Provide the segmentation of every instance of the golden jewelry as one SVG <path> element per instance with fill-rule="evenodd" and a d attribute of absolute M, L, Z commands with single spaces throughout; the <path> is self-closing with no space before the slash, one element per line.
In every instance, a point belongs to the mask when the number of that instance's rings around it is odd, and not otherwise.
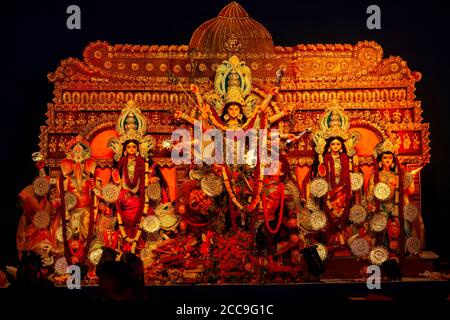
<path fill-rule="evenodd" d="M 369 258 L 370 262 L 376 265 L 380 265 L 388 259 L 388 250 L 385 248 L 381 246 L 377 246 L 371 250 L 369 254 Z"/>

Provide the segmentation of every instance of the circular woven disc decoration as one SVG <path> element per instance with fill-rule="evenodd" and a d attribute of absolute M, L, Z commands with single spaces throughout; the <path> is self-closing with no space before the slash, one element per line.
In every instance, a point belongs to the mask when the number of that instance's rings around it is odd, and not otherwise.
<path fill-rule="evenodd" d="M 103 249 L 99 248 L 99 249 L 94 250 L 90 253 L 89 258 L 92 264 L 97 265 L 99 262 L 103 252 Z"/>
<path fill-rule="evenodd" d="M 321 243 L 316 243 L 316 249 L 322 261 L 323 261 L 327 258 L 328 254 L 328 251 L 325 245 Z"/>
<path fill-rule="evenodd" d="M 33 223 L 36 228 L 42 229 L 47 228 L 50 222 L 50 216 L 47 212 L 42 210 L 43 211 L 39 211 L 34 215 L 33 219 Z"/>
<path fill-rule="evenodd" d="M 67 261 L 65 257 L 61 257 L 63 258 L 60 258 L 56 261 L 54 266 L 55 270 L 56 273 L 60 275 L 66 274 L 67 272 L 68 265 Z"/>
<path fill-rule="evenodd" d="M 380 265 L 388 259 L 388 251 L 386 248 L 379 246 L 377 246 L 371 250 L 369 254 L 369 258 L 370 262 L 376 265 Z"/>
<path fill-rule="evenodd" d="M 414 177 L 412 173 L 410 172 L 406 172 L 404 175 L 404 181 L 403 179 L 404 184 L 404 187 L 405 189 L 410 187 L 413 183 L 414 181 Z"/>
<path fill-rule="evenodd" d="M 151 259 L 153 258 L 152 249 L 148 247 L 145 247 L 141 250 L 140 255 L 141 260 L 146 260 Z"/>
<path fill-rule="evenodd" d="M 161 194 L 162 190 L 161 186 L 157 183 L 153 183 L 149 185 L 147 189 L 147 193 L 150 200 L 155 202 L 159 202 L 161 198 Z"/>
<path fill-rule="evenodd" d="M 374 194 L 376 198 L 382 201 L 387 200 L 390 195 L 391 192 L 389 187 L 386 183 L 380 182 L 376 184 L 374 190 Z"/>
<path fill-rule="evenodd" d="M 157 216 L 153 215 L 148 215 L 150 216 L 145 217 L 142 222 L 142 229 L 148 233 L 152 233 L 158 231 L 160 227 L 160 222 Z"/>
<path fill-rule="evenodd" d="M 384 230 L 386 228 L 388 220 L 387 216 L 381 213 L 376 213 L 372 218 L 370 222 L 370 229 L 376 232 L 380 232 Z"/>
<path fill-rule="evenodd" d="M 201 187 L 204 193 L 209 196 L 211 197 L 215 197 L 219 195 L 223 192 L 223 182 L 222 178 L 214 174 L 206 174 L 201 180 Z"/>
<path fill-rule="evenodd" d="M 76 206 L 77 202 L 77 198 L 75 194 L 70 192 L 66 192 L 64 196 L 64 198 L 66 209 L 70 211 L 71 210 Z"/>
<path fill-rule="evenodd" d="M 367 240 L 363 238 L 358 238 L 354 240 L 353 240 L 350 245 L 350 248 L 353 254 L 358 257 L 366 257 L 369 253 L 369 244 Z"/>
<path fill-rule="evenodd" d="M 327 218 L 325 213 L 322 211 L 318 211 L 311 213 L 309 217 L 309 223 L 312 229 L 316 231 L 320 230 L 324 228 L 327 222 Z"/>
<path fill-rule="evenodd" d="M 102 190 L 102 196 L 104 200 L 108 203 L 114 203 L 118 200 L 120 192 L 120 187 L 114 184 L 110 183 L 109 182 Z"/>
<path fill-rule="evenodd" d="M 406 248 L 409 253 L 415 255 L 419 253 L 420 251 L 420 239 L 416 237 L 412 236 L 406 240 Z"/>
<path fill-rule="evenodd" d="M 328 191 L 328 184 L 325 179 L 321 178 L 315 178 L 311 183 L 311 193 L 312 193 L 314 197 L 323 197 Z"/>
<path fill-rule="evenodd" d="M 412 203 L 408 203 L 403 209 L 404 217 L 406 221 L 413 222 L 418 216 L 418 211 L 417 207 L 413 204 Z"/>
<path fill-rule="evenodd" d="M 38 177 L 34 179 L 33 184 L 34 193 L 38 196 L 42 196 L 47 195 L 50 189 L 50 184 L 49 180 L 45 177 Z"/>
<path fill-rule="evenodd" d="M 359 173 L 350 173 L 351 187 L 352 191 L 356 191 L 361 189 L 364 183 L 364 178 L 363 174 Z"/>
<path fill-rule="evenodd" d="M 367 212 L 365 208 L 363 206 L 359 205 L 354 205 L 350 210 L 349 214 L 349 218 L 351 222 L 358 224 L 360 224 L 364 222 L 366 218 L 367 214 Z"/>

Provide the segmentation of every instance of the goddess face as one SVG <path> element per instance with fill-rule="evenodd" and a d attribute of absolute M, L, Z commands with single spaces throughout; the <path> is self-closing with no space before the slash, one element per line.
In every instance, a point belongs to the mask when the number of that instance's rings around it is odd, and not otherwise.
<path fill-rule="evenodd" d="M 230 106 L 229 107 L 227 111 L 227 112 L 231 119 L 236 119 L 239 115 L 241 112 L 240 106 L 234 104 Z"/>
<path fill-rule="evenodd" d="M 127 154 L 132 156 L 136 154 L 137 150 L 137 145 L 135 143 L 131 142 L 127 144 L 126 148 Z"/>
<path fill-rule="evenodd" d="M 386 153 L 384 155 L 383 153 L 381 160 L 383 167 L 388 168 L 390 168 L 393 163 L 394 158 L 392 154 Z"/>
<path fill-rule="evenodd" d="M 342 144 L 340 140 L 337 139 L 333 140 L 330 144 L 330 148 L 332 152 L 336 153 L 342 150 Z"/>

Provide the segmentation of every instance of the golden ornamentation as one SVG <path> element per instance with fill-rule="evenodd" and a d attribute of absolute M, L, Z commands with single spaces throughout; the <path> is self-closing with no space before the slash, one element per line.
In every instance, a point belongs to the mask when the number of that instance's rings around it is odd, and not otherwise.
<path fill-rule="evenodd" d="M 123 143 L 129 140 L 134 140 L 138 141 L 140 155 L 146 160 L 150 154 L 150 151 L 154 149 L 156 145 L 155 138 L 150 135 L 145 135 L 147 128 L 147 120 L 142 114 L 136 103 L 132 100 L 129 100 L 122 111 L 116 126 L 116 131 L 120 138 L 111 138 L 108 142 L 108 147 L 113 150 L 115 154 L 114 157 L 117 162 L 122 155 Z"/>
<path fill-rule="evenodd" d="M 174 215 L 175 213 L 175 208 L 170 202 L 168 203 L 160 204 L 156 207 L 155 212 L 155 213 L 158 217 L 159 218 L 163 217 L 166 215 Z"/>
<path fill-rule="evenodd" d="M 205 174 L 203 170 L 195 169 L 191 169 L 189 172 L 189 178 L 193 180 L 198 180 L 202 179 Z"/>
<path fill-rule="evenodd" d="M 312 135 L 315 146 L 315 150 L 317 154 L 321 155 L 327 150 L 324 150 L 327 140 L 331 138 L 339 138 L 343 139 L 348 155 L 352 157 L 355 153 L 354 147 L 361 140 L 361 134 L 356 131 L 349 132 L 350 124 L 349 117 L 342 107 L 338 105 L 338 100 L 333 100 L 331 106 L 324 112 L 319 121 L 320 129 L 315 131 Z"/>
<path fill-rule="evenodd" d="M 312 213 L 311 213 L 309 217 L 309 223 L 311 227 L 314 231 L 318 231 L 322 229 L 326 226 L 327 220 L 326 214 L 322 211 L 316 211 Z"/>
<path fill-rule="evenodd" d="M 396 154 L 397 149 L 396 151 L 394 144 L 389 140 L 387 139 L 377 144 L 374 149 L 373 154 L 376 159 L 379 155 L 380 155 L 387 152 L 392 152 L 390 153 Z"/>
<path fill-rule="evenodd" d="M 63 241 L 63 230 L 62 226 L 58 228 L 56 234 L 56 239 L 60 242 L 62 243 Z M 68 224 L 66 228 L 67 239 L 70 239 L 72 236 L 73 232 L 70 226 Z"/>
<path fill-rule="evenodd" d="M 382 213 L 378 213 L 374 214 L 370 222 L 370 229 L 376 232 L 380 232 L 386 229 L 388 219 L 386 215 Z"/>
<path fill-rule="evenodd" d="M 152 251 L 153 249 L 149 247 L 144 247 L 141 251 L 139 257 L 144 261 L 151 260 L 153 259 L 153 255 Z"/>
<path fill-rule="evenodd" d="M 359 205 L 354 205 L 350 210 L 349 214 L 349 218 L 351 222 L 358 224 L 360 224 L 364 222 L 366 218 L 367 214 L 367 212 L 365 208 L 363 206 Z"/>
<path fill-rule="evenodd" d="M 286 204 L 289 210 L 294 210 L 299 207 L 300 207 L 300 192 L 298 188 L 294 183 L 293 181 L 289 180 L 285 185 L 285 196 L 289 196 L 293 199 L 290 201 L 286 201 Z"/>
<path fill-rule="evenodd" d="M 33 218 L 33 223 L 36 228 L 41 229 L 47 228 L 49 224 L 51 219 L 49 213 L 43 210 L 41 210 L 36 213 Z"/>
<path fill-rule="evenodd" d="M 148 233 L 152 233 L 158 231 L 160 227 L 160 222 L 157 216 L 153 215 L 149 215 L 142 220 L 142 229 Z"/>
<path fill-rule="evenodd" d="M 374 194 L 376 198 L 382 201 L 383 201 L 389 198 L 391 191 L 389 187 L 386 183 L 382 182 L 379 182 L 375 185 L 374 190 Z"/>
<path fill-rule="evenodd" d="M 351 250 L 354 255 L 360 258 L 366 257 L 369 254 L 370 246 L 368 242 L 365 238 L 357 238 L 352 241 L 350 245 Z"/>
<path fill-rule="evenodd" d="M 93 250 L 89 255 L 89 259 L 91 263 L 95 266 L 99 264 L 103 251 L 103 249 L 101 248 L 100 248 Z"/>
<path fill-rule="evenodd" d="M 324 244 L 320 243 L 315 243 L 316 249 L 318 253 L 321 260 L 324 261 L 325 261 L 328 256 L 328 251 L 327 247 Z"/>
<path fill-rule="evenodd" d="M 120 187 L 112 183 L 108 183 L 102 190 L 102 198 L 108 203 L 114 203 L 118 200 L 120 192 Z"/>
<path fill-rule="evenodd" d="M 388 259 L 388 250 L 385 248 L 381 246 L 377 246 L 371 250 L 369 254 L 369 258 L 370 262 L 376 265 L 380 265 Z"/>
<path fill-rule="evenodd" d="M 167 231 L 170 230 L 175 230 L 181 220 L 181 218 L 173 213 L 174 214 L 172 214 L 169 213 L 159 217 L 160 223 L 160 228 Z"/>
<path fill-rule="evenodd" d="M 310 185 L 311 190 L 311 194 L 315 197 L 319 198 L 324 196 L 328 191 L 329 187 L 327 182 L 325 179 L 321 178 L 315 178 L 311 183 L 311 187 Z"/>
<path fill-rule="evenodd" d="M 356 191 L 361 189 L 364 183 L 364 177 L 362 173 L 356 173 L 352 172 L 351 174 L 350 172 L 351 185 L 352 191 Z"/>
<path fill-rule="evenodd" d="M 70 192 L 66 192 L 64 196 L 64 198 L 66 210 L 70 211 L 71 210 L 76 206 L 78 200 L 75 194 Z"/>
<path fill-rule="evenodd" d="M 38 196 L 43 196 L 47 195 L 50 190 L 50 183 L 48 178 L 44 177 L 38 177 L 33 180 L 33 185 L 34 193 Z"/>
<path fill-rule="evenodd" d="M 211 197 L 215 197 L 219 195 L 223 192 L 224 186 L 223 179 L 220 177 L 214 174 L 208 174 L 204 176 L 203 176 L 201 180 L 201 187 L 203 192 L 207 195 Z"/>
<path fill-rule="evenodd" d="M 161 199 L 161 192 L 162 190 L 160 185 L 158 184 L 160 183 L 151 183 L 147 188 L 147 193 L 150 200 L 154 202 L 159 202 Z"/>
<path fill-rule="evenodd" d="M 417 255 L 420 251 L 421 244 L 419 238 L 412 236 L 406 240 L 406 247 L 408 252 L 413 255 Z"/>
<path fill-rule="evenodd" d="M 411 203 L 409 203 L 404 206 L 403 211 L 404 217 L 406 221 L 412 222 L 417 219 L 418 215 L 418 211 L 417 207 L 413 204 Z"/>

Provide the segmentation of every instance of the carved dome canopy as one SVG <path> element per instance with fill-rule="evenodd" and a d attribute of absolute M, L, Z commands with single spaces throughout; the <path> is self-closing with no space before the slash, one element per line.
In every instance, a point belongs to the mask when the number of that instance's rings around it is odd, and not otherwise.
<path fill-rule="evenodd" d="M 189 47 L 191 49 L 196 49 L 199 53 L 213 56 L 222 54 L 235 55 L 233 54 L 248 55 L 257 54 L 257 55 L 273 53 L 274 47 L 271 35 L 264 26 L 251 18 L 242 6 L 235 2 L 232 2 L 223 8 L 217 17 L 207 21 L 198 27 L 192 36 Z"/>

